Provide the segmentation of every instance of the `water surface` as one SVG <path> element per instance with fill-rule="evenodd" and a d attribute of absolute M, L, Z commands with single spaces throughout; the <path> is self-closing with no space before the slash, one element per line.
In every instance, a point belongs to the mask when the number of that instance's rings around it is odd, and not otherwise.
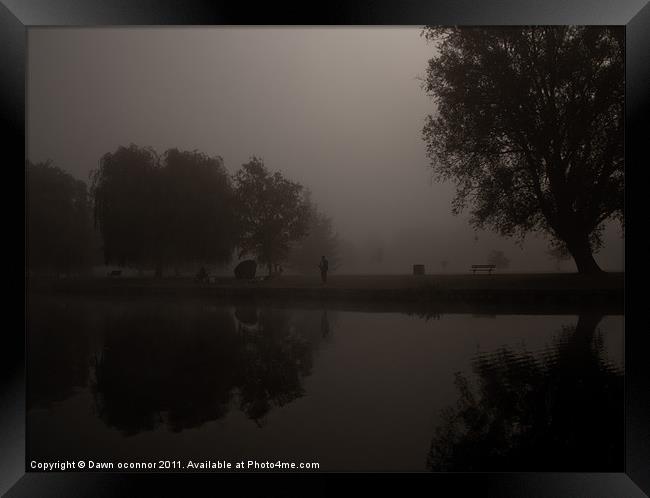
<path fill-rule="evenodd" d="M 515 471 L 623 471 L 623 317 L 590 315 L 493 315 L 447 314 L 424 317 L 402 313 L 340 311 L 324 308 L 296 309 L 274 306 L 216 304 L 204 299 L 140 299 L 134 300 L 37 297 L 30 299 L 28 313 L 28 388 L 27 449 L 28 460 L 94 459 L 107 461 L 198 460 L 319 462 L 321 471 Z"/>

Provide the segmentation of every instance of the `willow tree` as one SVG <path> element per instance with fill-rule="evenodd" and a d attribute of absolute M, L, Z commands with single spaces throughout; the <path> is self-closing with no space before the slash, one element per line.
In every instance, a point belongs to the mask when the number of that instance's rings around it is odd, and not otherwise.
<path fill-rule="evenodd" d="M 439 180 L 453 180 L 458 187 L 453 209 L 456 214 L 469 206 L 473 225 L 478 228 L 491 228 L 504 235 L 522 238 L 530 231 L 547 232 L 555 246 L 570 253 L 580 273 L 593 273 L 601 271 L 593 257 L 602 244 L 601 234 L 605 223 L 613 218 L 623 222 L 624 154 L 624 33 L 621 27 L 552 27 L 443 28 L 429 27 L 422 30 L 426 40 L 437 42 L 437 54 L 429 61 L 423 87 L 437 104 L 437 114 L 428 116 L 423 132 L 431 165 Z"/>
<path fill-rule="evenodd" d="M 166 259 L 169 263 L 178 264 L 195 262 L 205 264 L 222 264 L 230 261 L 236 242 L 235 198 L 230 177 L 224 165 L 222 158 L 218 156 L 212 157 L 197 151 L 181 151 L 177 149 L 170 149 L 165 152 L 163 172 L 164 186 L 164 216 Z"/>
<path fill-rule="evenodd" d="M 138 267 L 155 267 L 157 275 L 161 275 L 164 266 L 188 263 L 224 263 L 230 260 L 236 241 L 235 216 L 235 198 L 230 178 L 220 157 L 211 157 L 197 151 L 167 150 L 161 159 L 154 150 L 131 145 L 104 155 L 97 170 L 93 174 L 93 192 L 95 204 L 95 220 L 103 235 L 105 262 Z"/>
<path fill-rule="evenodd" d="M 162 272 L 164 231 L 161 213 L 163 207 L 162 180 L 160 159 L 154 150 L 149 148 L 142 148 L 132 144 L 128 147 L 120 147 L 114 152 L 105 154 L 100 160 L 99 166 L 92 174 L 92 193 L 94 201 L 94 215 L 95 223 L 102 235 L 105 264 L 130 265 L 140 268 L 147 267 L 155 267 L 158 275 Z"/>

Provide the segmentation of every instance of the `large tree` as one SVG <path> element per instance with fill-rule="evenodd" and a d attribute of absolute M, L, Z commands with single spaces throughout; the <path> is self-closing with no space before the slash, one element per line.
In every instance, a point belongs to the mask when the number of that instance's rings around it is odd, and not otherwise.
<path fill-rule="evenodd" d="M 94 220 L 103 237 L 105 264 L 113 263 L 121 266 L 132 265 L 139 268 L 155 266 L 158 274 L 162 272 L 164 249 L 164 232 L 161 213 L 163 208 L 162 179 L 160 158 L 152 148 L 142 148 L 132 144 L 128 147 L 120 147 L 114 152 L 105 154 L 100 160 L 99 168 L 92 172 L 92 193 L 94 200 Z"/>
<path fill-rule="evenodd" d="M 105 154 L 100 161 L 100 166 L 93 174 L 93 193 L 95 201 L 95 219 L 103 235 L 105 262 L 139 267 L 155 267 L 157 274 L 161 274 L 164 266 L 188 263 L 224 263 L 230 261 L 236 240 L 235 221 L 235 199 L 230 178 L 220 157 L 211 157 L 196 151 L 167 150 L 161 160 L 154 150 L 133 145 L 118 148 L 116 152 Z"/>
<path fill-rule="evenodd" d="M 602 245 L 601 234 L 604 223 L 611 219 L 623 220 L 624 30 L 619 27 L 554 27 L 447 28 L 426 27 L 422 35 L 437 43 L 438 54 L 428 62 L 424 87 L 437 104 L 437 114 L 428 117 L 423 133 L 432 167 L 440 179 L 456 181 L 457 193 L 453 208 L 456 213 L 471 205 L 472 223 L 479 228 L 490 227 L 505 235 L 523 237 L 529 231 L 543 231 L 550 235 L 554 244 L 566 249 L 573 257 L 580 273 L 600 272 L 592 253 Z"/>
<path fill-rule="evenodd" d="M 86 184 L 48 162 L 34 164 L 26 160 L 25 178 L 26 188 L 26 205 L 27 267 L 30 272 L 65 272 L 78 271 L 89 267 L 92 262 L 93 237 L 90 205 Z"/>
<path fill-rule="evenodd" d="M 270 274 L 274 266 L 287 260 L 291 243 L 300 240 L 308 233 L 310 211 L 302 185 L 287 179 L 279 172 L 270 173 L 260 158 L 252 157 L 248 163 L 244 164 L 234 177 L 236 192 L 240 235 L 239 239 L 240 257 L 249 254 L 255 256 L 259 262 L 267 266 Z"/>

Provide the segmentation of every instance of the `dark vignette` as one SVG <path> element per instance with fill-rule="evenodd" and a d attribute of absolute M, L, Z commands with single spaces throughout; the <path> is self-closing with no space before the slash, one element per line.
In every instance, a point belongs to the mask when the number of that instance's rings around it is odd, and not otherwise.
<path fill-rule="evenodd" d="M 245 7 L 204 2 L 172 2 L 168 0 L 147 0 L 136 3 L 125 1 L 59 2 L 56 8 L 44 0 L 13 2 L 15 16 L 0 4 L 0 55 L 3 69 L 0 81 L 0 97 L 5 148 L 10 154 L 9 164 L 24 161 L 24 139 L 26 25 L 245 24 L 536 24 L 627 24 L 626 67 L 627 159 L 626 222 L 629 239 L 630 217 L 634 227 L 644 223 L 640 208 L 631 207 L 637 198 L 631 186 L 643 182 L 640 171 L 647 158 L 645 127 L 648 123 L 650 76 L 650 4 L 629 20 L 644 2 L 637 0 L 615 2 L 576 0 L 571 3 L 553 0 L 542 5 L 509 0 L 481 7 L 470 1 L 409 2 L 408 6 L 386 2 L 331 2 L 324 8 L 300 8 L 283 11 L 272 5 L 253 11 Z M 431 476 L 411 475 L 417 479 L 433 478 L 434 490 L 447 489 L 461 495 L 476 490 L 500 496 L 643 496 L 636 484 L 647 493 L 650 488 L 650 391 L 646 386 L 649 370 L 644 355 L 648 341 L 641 328 L 636 332 L 629 327 L 626 336 L 626 474 L 435 474 Z M 24 473 L 24 324 L 6 327 L 1 356 L 2 364 L 0 429 L 2 444 L 0 455 L 0 490 L 5 491 Z M 131 476 L 87 474 L 31 474 L 23 476 L 7 496 L 111 496 L 115 494 L 142 494 L 153 489 L 154 479 L 148 475 Z M 626 303 L 629 310 L 641 305 L 643 284 L 647 272 L 643 253 L 626 280 Z M 189 481 L 187 476 L 157 476 L 154 482 L 168 493 L 185 489 Z M 242 483 L 241 476 L 196 476 L 193 481 L 212 488 L 226 478 Z M 281 477 L 261 475 L 248 482 L 262 485 Z M 309 486 L 310 476 L 301 476 L 293 481 L 297 486 Z M 17 262 L 24 261 L 23 256 L 14 255 L 11 266 L 20 272 Z M 636 254 L 630 249 L 626 257 L 636 262 Z M 19 313 L 20 306 L 8 306 L 12 313 Z"/>

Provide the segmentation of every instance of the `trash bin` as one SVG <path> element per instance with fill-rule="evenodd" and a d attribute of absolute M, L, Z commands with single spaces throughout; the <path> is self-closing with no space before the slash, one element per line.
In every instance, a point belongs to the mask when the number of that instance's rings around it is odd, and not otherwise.
<path fill-rule="evenodd" d="M 413 275 L 424 275 L 425 273 L 425 268 L 423 264 L 416 264 L 414 265 L 413 266 Z"/>

